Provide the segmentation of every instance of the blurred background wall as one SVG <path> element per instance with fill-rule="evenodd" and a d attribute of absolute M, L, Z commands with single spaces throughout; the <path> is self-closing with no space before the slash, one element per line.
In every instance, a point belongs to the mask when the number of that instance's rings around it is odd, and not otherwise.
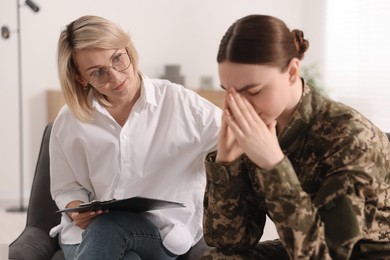
<path fill-rule="evenodd" d="M 373 7 L 377 1 L 380 7 L 374 10 L 385 10 L 390 5 L 383 0 L 346 0 L 344 5 L 335 0 L 276 0 L 272 1 L 262 0 L 155 0 L 151 1 L 139 0 L 117 0 L 113 1 L 93 0 L 33 0 L 40 8 L 39 13 L 33 13 L 26 5 L 20 8 L 21 24 L 20 28 L 22 61 L 23 132 L 24 142 L 23 148 L 24 182 L 25 197 L 28 197 L 43 130 L 47 122 L 46 91 L 51 90 L 60 90 L 56 62 L 56 46 L 60 31 L 69 23 L 80 16 L 88 14 L 99 15 L 112 20 L 121 25 L 131 36 L 140 55 L 140 69 L 150 77 L 159 77 L 164 74 L 165 65 L 176 64 L 181 66 L 181 73 L 185 78 L 185 86 L 192 89 L 200 89 L 202 76 L 212 78 L 212 88 L 218 89 L 219 83 L 217 71 L 216 54 L 220 40 L 230 24 L 242 16 L 255 13 L 272 15 L 284 20 L 291 29 L 298 28 L 303 30 L 311 45 L 305 58 L 304 65 L 315 78 L 319 85 L 330 96 L 358 107 L 383 129 L 390 132 L 390 122 L 382 112 L 385 108 L 383 101 L 390 99 L 389 91 L 377 85 L 389 86 L 389 73 L 384 73 L 385 67 L 378 71 L 373 69 L 379 83 L 375 83 L 375 79 L 361 72 L 356 74 L 346 74 L 354 64 L 364 63 L 366 58 L 373 59 L 373 55 L 359 56 L 361 59 L 351 60 L 351 56 L 373 51 L 376 46 L 370 46 L 369 51 L 363 46 L 356 47 L 360 37 L 370 37 L 374 40 L 378 40 L 370 27 L 361 32 L 344 14 L 354 10 L 356 17 L 361 17 L 359 12 L 366 11 L 363 7 L 355 8 L 356 3 L 369 3 Z M 17 1 L 8 0 L 0 2 L 0 26 L 6 25 L 12 30 L 9 40 L 0 39 L 0 89 L 2 97 L 0 104 L 1 131 L 0 136 L 0 200 L 9 199 L 17 199 L 19 195 L 19 171 L 18 76 L 16 19 Z M 356 85 L 364 79 L 367 83 L 367 89 L 374 93 L 369 101 L 365 100 L 368 94 L 364 87 Z M 389 26 L 388 15 L 378 21 L 367 15 L 372 25 L 383 22 Z M 387 55 L 388 62 L 390 55 L 382 52 L 378 57 L 384 60 L 383 56 Z M 350 37 L 345 37 L 339 31 L 349 32 Z M 379 108 L 375 100 L 382 102 Z M 348 63 L 340 63 L 345 58 Z M 347 52 L 349 56 L 342 56 Z"/>

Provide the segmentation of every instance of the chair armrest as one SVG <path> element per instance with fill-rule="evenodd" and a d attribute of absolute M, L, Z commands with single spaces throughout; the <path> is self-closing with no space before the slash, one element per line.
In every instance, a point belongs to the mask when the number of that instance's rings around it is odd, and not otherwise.
<path fill-rule="evenodd" d="M 39 228 L 35 227 L 27 226 L 23 231 L 19 237 L 9 246 L 9 259 L 22 260 L 26 259 L 31 260 L 50 260 L 55 252 L 58 248 L 58 242 L 57 238 L 51 238 L 47 232 Z"/>

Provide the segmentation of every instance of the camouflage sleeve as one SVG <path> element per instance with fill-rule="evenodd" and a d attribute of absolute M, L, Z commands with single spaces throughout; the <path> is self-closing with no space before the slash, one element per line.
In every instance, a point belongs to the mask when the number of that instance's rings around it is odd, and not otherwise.
<path fill-rule="evenodd" d="M 243 166 L 242 159 L 240 158 L 228 165 L 220 165 L 215 162 L 215 152 L 208 155 L 205 162 L 207 177 L 207 183 L 204 204 L 204 236 L 207 244 L 228 251 L 238 251 L 247 249 L 256 246 L 262 234 L 266 218 L 265 211 L 260 209 L 254 198 L 249 179 L 245 169 Z"/>
<path fill-rule="evenodd" d="M 285 247 L 291 259 L 350 259 L 354 246 L 359 240 L 368 238 L 367 234 L 369 229 L 371 233 L 378 204 L 378 189 L 385 180 L 375 175 L 386 175 L 383 159 L 374 160 L 381 151 L 377 145 L 375 149 L 370 149 L 360 153 L 359 157 L 354 157 L 352 161 L 346 161 L 339 167 L 328 172 L 319 187 L 313 200 L 302 188 L 292 165 L 287 157 L 274 168 L 268 171 L 257 168 L 251 171 L 250 178 L 256 192 L 265 193 L 267 207 L 271 217 L 274 222 L 281 240 Z M 343 158 L 333 153 L 333 160 Z M 380 235 L 376 237 L 371 239 L 380 240 Z"/>
<path fill-rule="evenodd" d="M 327 247 L 325 240 L 325 230 L 316 209 L 312 203 L 310 196 L 302 190 L 300 183 L 292 166 L 288 158 L 286 156 L 281 162 L 272 169 L 267 171 L 259 168 L 255 168 L 250 175 L 253 187 L 257 192 L 266 194 L 266 203 L 270 216 L 274 223 L 278 231 L 279 236 L 287 251 L 291 259 L 331 259 Z"/>
<path fill-rule="evenodd" d="M 228 250 L 239 251 L 255 245 L 262 234 L 265 216 L 262 210 L 266 208 L 278 231 L 279 236 L 291 259 L 349 259 L 361 241 L 376 241 L 388 243 L 389 239 L 389 161 L 389 143 L 386 136 L 378 135 L 375 131 L 370 134 L 366 131 L 358 134 L 355 130 L 354 135 L 331 142 L 331 146 L 321 158 L 313 157 L 319 165 L 310 169 L 322 171 L 308 175 L 320 179 L 317 186 L 303 189 L 296 170 L 291 163 L 287 156 L 271 170 L 264 170 L 249 162 L 245 156 L 228 165 L 219 165 L 214 162 L 215 154 L 211 154 L 206 158 L 207 187 L 205 199 L 204 231 L 207 244 Z M 312 164 L 309 157 L 300 166 Z M 254 205 L 258 205 L 258 210 L 254 210 Z"/>

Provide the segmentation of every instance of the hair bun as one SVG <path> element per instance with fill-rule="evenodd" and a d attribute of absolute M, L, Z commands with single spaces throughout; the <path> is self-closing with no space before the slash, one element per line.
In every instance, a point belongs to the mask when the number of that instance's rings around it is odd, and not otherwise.
<path fill-rule="evenodd" d="M 298 55 L 296 56 L 300 59 L 304 58 L 304 54 L 307 50 L 309 46 L 309 44 L 308 40 L 304 39 L 304 35 L 303 31 L 296 29 L 295 28 L 292 32 L 293 39 L 296 49 Z"/>

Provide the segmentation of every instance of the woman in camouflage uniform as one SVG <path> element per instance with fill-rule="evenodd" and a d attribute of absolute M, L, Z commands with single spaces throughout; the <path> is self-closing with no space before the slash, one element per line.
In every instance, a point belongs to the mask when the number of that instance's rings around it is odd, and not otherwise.
<path fill-rule="evenodd" d="M 259 15 L 251 15 L 236 21 L 228 30 L 221 41 L 217 58 L 221 85 L 227 92 L 217 150 L 206 157 L 207 183 L 204 205 L 204 234 L 207 243 L 215 248 L 203 255 L 204 259 L 389 259 L 390 231 L 389 141 L 385 134 L 357 111 L 322 95 L 300 77 L 300 62 L 309 45 L 301 30 L 290 31 L 285 23 L 274 17 Z M 260 242 L 267 214 L 274 223 L 281 239 L 273 241 Z"/>

